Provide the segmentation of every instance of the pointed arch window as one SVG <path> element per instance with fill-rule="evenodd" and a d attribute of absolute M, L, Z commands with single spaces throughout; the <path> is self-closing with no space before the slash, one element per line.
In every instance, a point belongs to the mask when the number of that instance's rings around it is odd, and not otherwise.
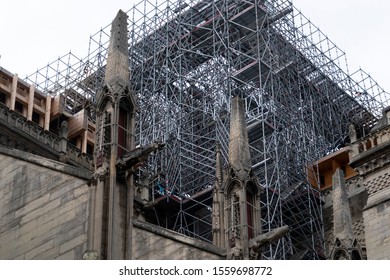
<path fill-rule="evenodd" d="M 228 234 L 229 244 L 231 248 L 235 247 L 236 245 L 236 241 L 241 239 L 241 220 L 240 201 L 240 197 L 237 189 L 236 191 L 232 191 L 228 197 L 228 204 L 226 210 L 227 210 L 228 228 Z"/>
<path fill-rule="evenodd" d="M 254 202 L 254 196 L 251 191 L 247 190 L 246 193 L 246 204 L 247 218 L 248 236 L 248 240 L 249 240 L 254 237 L 254 219 L 255 215 L 254 213 L 255 209 Z"/>
<path fill-rule="evenodd" d="M 128 116 L 127 111 L 125 111 L 121 106 L 119 110 L 118 129 L 118 155 L 120 158 L 127 149 L 128 148 L 126 143 L 127 133 L 127 120 Z"/>
<path fill-rule="evenodd" d="M 97 129 L 96 131 L 97 137 L 96 149 L 98 161 L 98 166 L 103 157 L 108 157 L 111 151 L 112 133 L 111 129 L 112 121 L 112 102 L 108 101 L 104 103 L 101 111 L 98 116 Z"/>
<path fill-rule="evenodd" d="M 255 186 L 249 182 L 244 189 L 239 182 L 235 182 L 228 193 L 227 198 L 226 212 L 227 220 L 227 232 L 229 243 L 229 247 L 232 248 L 236 246 L 237 241 L 249 240 L 255 237 L 259 232 L 257 219 L 259 218 L 259 210 L 256 201 L 256 194 L 257 194 Z"/>
<path fill-rule="evenodd" d="M 126 152 L 130 150 L 131 128 L 131 115 L 133 112 L 133 106 L 130 101 L 123 97 L 120 101 L 119 105 L 118 122 L 118 150 L 117 155 L 120 157 Z"/>

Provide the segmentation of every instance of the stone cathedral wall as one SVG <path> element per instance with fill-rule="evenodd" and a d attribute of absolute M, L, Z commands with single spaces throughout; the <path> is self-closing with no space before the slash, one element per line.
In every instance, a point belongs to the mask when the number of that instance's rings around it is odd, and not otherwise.
<path fill-rule="evenodd" d="M 7 148 L 1 146 L 0 153 L 0 259 L 82 259 L 82 255 L 86 248 L 89 193 L 85 178 L 79 178 L 84 175 L 75 168 L 34 155 Z"/>
<path fill-rule="evenodd" d="M 369 197 L 366 207 L 363 214 L 366 231 L 367 255 L 368 259 L 374 259 L 378 260 L 383 259 L 390 259 L 390 180 L 390 173 L 388 168 L 370 174 L 365 181 L 365 185 L 368 191 Z"/>
<path fill-rule="evenodd" d="M 145 260 L 149 259 L 164 260 L 217 260 L 226 259 L 225 251 L 211 244 L 182 235 L 175 232 L 146 223 L 138 221 L 134 221 L 133 238 L 133 258 L 137 260 Z"/>

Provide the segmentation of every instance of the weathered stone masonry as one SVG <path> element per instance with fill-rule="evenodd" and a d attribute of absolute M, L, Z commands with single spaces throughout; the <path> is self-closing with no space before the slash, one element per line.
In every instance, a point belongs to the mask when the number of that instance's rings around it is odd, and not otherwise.
<path fill-rule="evenodd" d="M 89 195 L 87 181 L 90 174 L 86 172 L 82 172 L 78 169 L 34 155 L 2 147 L 0 151 L 0 218 L 0 259 L 80 259 L 86 246 L 87 212 Z"/>

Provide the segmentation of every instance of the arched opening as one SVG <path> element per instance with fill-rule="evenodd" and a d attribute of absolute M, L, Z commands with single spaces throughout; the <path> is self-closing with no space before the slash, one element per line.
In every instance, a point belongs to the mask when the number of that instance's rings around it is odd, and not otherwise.
<path fill-rule="evenodd" d="M 246 202 L 247 220 L 246 222 L 248 230 L 248 240 L 255 237 L 256 233 L 256 222 L 258 221 L 255 221 L 256 217 L 257 217 L 255 212 L 257 211 L 256 206 L 256 201 L 257 189 L 255 185 L 251 182 L 248 182 L 246 186 Z"/>
<path fill-rule="evenodd" d="M 97 115 L 96 130 L 96 141 L 95 146 L 96 162 L 96 166 L 99 167 L 105 159 L 103 158 L 108 158 L 111 152 L 112 134 L 111 136 L 112 115 L 113 111 L 112 102 L 110 98 L 106 98 L 99 106 L 99 110 Z"/>
<path fill-rule="evenodd" d="M 225 207 L 227 222 L 227 232 L 229 244 L 229 247 L 232 248 L 237 246 L 237 242 L 241 239 L 241 218 L 240 203 L 241 199 L 240 190 L 240 186 L 239 182 L 232 182 L 228 190 L 226 208 Z"/>
<path fill-rule="evenodd" d="M 233 180 L 228 188 L 226 206 L 225 211 L 227 219 L 227 232 L 229 243 L 229 247 L 232 248 L 236 246 L 238 241 L 242 241 L 243 242 L 248 241 L 256 236 L 257 232 L 256 228 L 259 222 L 255 220 L 260 216 L 255 212 L 259 211 L 256 206 L 257 187 L 251 182 L 247 182 L 245 186 L 239 181 Z"/>
<path fill-rule="evenodd" d="M 119 103 L 118 122 L 118 146 L 117 153 L 118 157 L 122 157 L 124 153 L 129 151 L 130 149 L 131 133 L 131 115 L 134 111 L 134 107 L 130 100 L 126 98 L 122 98 Z"/>
<path fill-rule="evenodd" d="M 362 259 L 360 253 L 356 250 L 352 250 L 351 255 L 351 259 L 354 260 L 360 260 Z"/>
<path fill-rule="evenodd" d="M 337 250 L 334 254 L 334 255 L 333 259 L 336 260 L 347 260 L 349 259 L 346 251 L 344 250 Z"/>

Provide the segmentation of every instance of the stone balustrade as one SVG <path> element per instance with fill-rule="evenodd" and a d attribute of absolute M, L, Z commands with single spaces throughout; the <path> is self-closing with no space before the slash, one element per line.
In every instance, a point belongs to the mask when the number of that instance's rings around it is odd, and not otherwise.
<path fill-rule="evenodd" d="M 390 157 L 383 151 L 387 150 L 390 145 L 390 107 L 383 110 L 383 116 L 373 128 L 369 134 L 357 140 L 357 134 L 354 126 L 350 124 L 349 131 L 349 136 L 351 141 L 349 154 L 350 160 L 350 165 L 355 168 L 360 175 L 363 175 L 375 169 L 383 167 L 386 163 L 390 162 Z"/>
<path fill-rule="evenodd" d="M 52 154 L 59 159 L 60 147 L 60 137 L 53 133 L 47 130 L 45 130 L 40 126 L 32 121 L 28 121 L 25 117 L 18 113 L 9 109 L 6 105 L 0 103 L 0 120 L 4 125 L 17 134 L 20 135 L 26 139 L 30 139 L 38 144 L 48 152 Z M 77 147 L 68 142 L 67 145 L 65 158 L 70 163 L 75 165 L 82 166 L 90 170 L 93 170 L 93 160 L 92 156 L 81 152 Z M 18 142 L 18 138 L 14 137 L 10 141 L 14 141 Z M 15 148 L 24 146 L 22 145 L 18 145 L 15 143 Z M 25 147 L 26 152 L 29 147 Z"/>

